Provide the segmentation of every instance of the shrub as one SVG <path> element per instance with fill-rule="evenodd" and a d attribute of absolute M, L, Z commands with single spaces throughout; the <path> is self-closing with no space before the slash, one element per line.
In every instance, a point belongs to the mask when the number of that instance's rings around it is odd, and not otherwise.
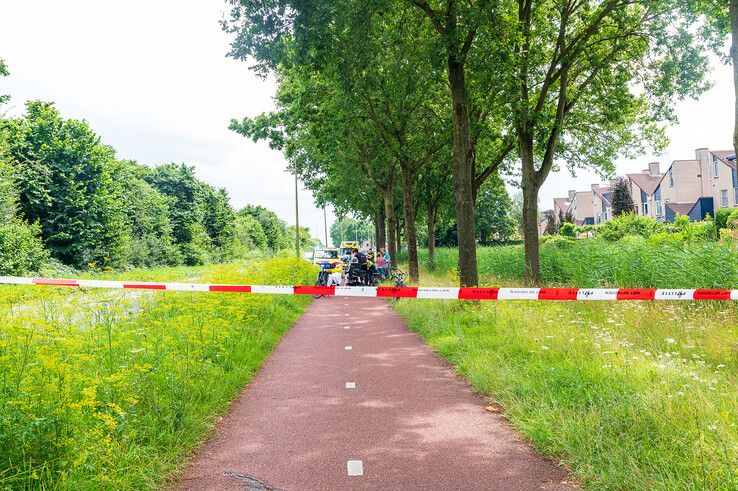
<path fill-rule="evenodd" d="M 715 222 L 718 230 L 724 228 L 728 228 L 728 224 L 730 223 L 730 218 L 733 214 L 738 213 L 738 208 L 721 208 L 715 211 Z"/>
<path fill-rule="evenodd" d="M 633 213 L 627 213 L 605 223 L 600 230 L 602 237 L 608 240 L 613 241 L 619 240 L 628 235 L 635 236 L 648 237 L 660 231 L 661 227 L 659 223 L 650 218 L 637 215 Z"/>
<path fill-rule="evenodd" d="M 576 226 L 571 223 L 567 222 L 563 224 L 562 223 L 560 230 L 560 235 L 566 237 L 575 237 L 576 235 Z"/>
<path fill-rule="evenodd" d="M 38 272 L 48 255 L 44 249 L 40 236 L 41 230 L 38 224 L 30 225 L 20 219 L 14 218 L 7 222 L 0 223 L 0 274 L 7 275 L 23 275 L 31 271 Z"/>
<path fill-rule="evenodd" d="M 738 209 L 737 209 L 731 213 L 728 217 L 726 223 L 726 227 L 718 227 L 718 229 L 723 228 L 729 228 L 733 230 L 734 230 L 738 229 Z M 718 225 L 717 223 L 716 221 L 716 225 Z"/>

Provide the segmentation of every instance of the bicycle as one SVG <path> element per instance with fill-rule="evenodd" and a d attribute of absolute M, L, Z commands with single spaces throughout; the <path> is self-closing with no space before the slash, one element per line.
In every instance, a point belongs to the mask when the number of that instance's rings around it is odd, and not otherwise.
<path fill-rule="evenodd" d="M 328 286 L 328 282 L 329 280 L 330 274 L 327 270 L 332 268 L 332 264 L 324 263 L 320 265 L 321 270 L 318 274 L 317 280 L 315 286 Z M 322 294 L 314 294 L 313 296 L 317 299 L 322 297 Z"/>

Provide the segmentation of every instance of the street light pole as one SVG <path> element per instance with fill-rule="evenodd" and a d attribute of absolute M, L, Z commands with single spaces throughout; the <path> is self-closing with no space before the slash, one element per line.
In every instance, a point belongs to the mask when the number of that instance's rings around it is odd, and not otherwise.
<path fill-rule="evenodd" d="M 299 234 L 300 230 L 299 219 L 298 189 L 298 177 L 296 172 L 295 175 L 295 217 L 296 224 L 295 229 L 295 243 L 296 257 L 300 259 L 300 239 Z"/>
<path fill-rule="evenodd" d="M 327 214 L 325 205 L 323 206 L 324 216 L 324 220 L 325 240 L 325 246 L 329 248 L 328 239 L 327 220 Z"/>

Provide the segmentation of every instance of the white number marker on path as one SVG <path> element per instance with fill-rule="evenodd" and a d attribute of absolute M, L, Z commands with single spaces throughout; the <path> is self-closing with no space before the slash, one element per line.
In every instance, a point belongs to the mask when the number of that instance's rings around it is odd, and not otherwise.
<path fill-rule="evenodd" d="M 344 329 L 350 329 L 350 326 L 345 326 Z"/>
<path fill-rule="evenodd" d="M 352 346 L 348 345 L 346 347 L 345 345 L 345 350 L 352 350 Z"/>
<path fill-rule="evenodd" d="M 346 382 L 345 386 L 347 390 L 348 389 L 355 389 L 356 387 L 356 382 Z"/>
<path fill-rule="evenodd" d="M 347 470 L 348 476 L 363 476 L 363 462 L 360 460 L 348 460 L 347 463 Z"/>

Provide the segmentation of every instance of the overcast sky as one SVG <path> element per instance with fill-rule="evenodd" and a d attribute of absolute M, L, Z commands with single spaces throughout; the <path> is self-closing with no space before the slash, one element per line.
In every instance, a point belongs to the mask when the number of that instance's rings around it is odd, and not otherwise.
<path fill-rule="evenodd" d="M 224 0 L 177 1 L 173 0 L 129 0 L 123 3 L 88 0 L 1 0 L 0 5 L 0 56 L 6 60 L 12 76 L 0 79 L 0 94 L 11 94 L 9 114 L 22 114 L 24 101 L 34 99 L 53 100 L 64 117 L 86 119 L 107 144 L 114 146 L 119 156 L 150 165 L 167 162 L 184 162 L 194 166 L 200 179 L 228 190 L 235 208 L 248 203 L 265 205 L 289 223 L 294 223 L 294 180 L 285 170 L 286 164 L 280 153 L 270 150 L 265 143 L 256 144 L 226 129 L 231 117 L 253 116 L 273 108 L 274 81 L 260 79 L 248 70 L 247 64 L 226 57 L 230 39 L 217 24 L 226 10 Z M 716 86 L 699 100 L 680 103 L 677 109 L 681 124 L 668 130 L 672 143 L 664 156 L 645 156 L 635 161 L 618 161 L 618 173 L 639 171 L 652 159 L 663 162 L 693 157 L 695 148 L 729 149 L 732 141 L 732 74 L 726 66 L 715 65 L 709 69 Z M 552 175 L 541 190 L 541 209 L 551 208 L 551 197 L 565 195 L 567 189 L 586 189 L 599 179 L 594 173 L 580 172 L 576 178 L 563 171 Z M 301 225 L 310 227 L 314 235 L 323 239 L 323 214 L 314 206 L 309 191 L 300 192 Z"/>

